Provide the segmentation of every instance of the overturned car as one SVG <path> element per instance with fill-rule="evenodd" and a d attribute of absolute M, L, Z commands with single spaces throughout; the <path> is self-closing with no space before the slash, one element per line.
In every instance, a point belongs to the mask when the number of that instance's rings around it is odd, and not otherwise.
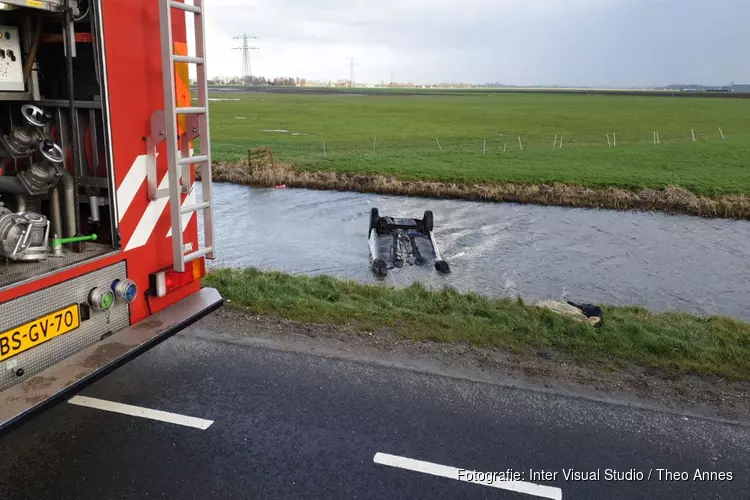
<path fill-rule="evenodd" d="M 377 208 L 371 208 L 369 231 L 369 243 L 372 271 L 378 278 L 385 278 L 389 269 L 401 268 L 405 265 L 412 265 L 423 266 L 433 262 L 436 271 L 446 274 L 451 272 L 448 264 L 441 256 L 433 234 L 433 212 L 425 211 L 422 219 L 381 217 Z"/>

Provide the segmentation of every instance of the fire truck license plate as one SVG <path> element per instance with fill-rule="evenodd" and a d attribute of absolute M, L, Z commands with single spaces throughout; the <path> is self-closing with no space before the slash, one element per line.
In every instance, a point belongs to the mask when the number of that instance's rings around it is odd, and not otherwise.
<path fill-rule="evenodd" d="M 0 361 L 14 356 L 63 334 L 68 333 L 80 327 L 79 305 L 74 304 L 13 329 L 0 333 Z"/>

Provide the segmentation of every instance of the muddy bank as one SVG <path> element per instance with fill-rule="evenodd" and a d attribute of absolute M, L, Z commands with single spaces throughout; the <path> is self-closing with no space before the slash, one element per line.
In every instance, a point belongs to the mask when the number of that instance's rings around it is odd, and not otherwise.
<path fill-rule="evenodd" d="M 735 195 L 712 198 L 697 195 L 681 187 L 671 186 L 663 190 L 645 189 L 638 192 L 615 188 L 598 189 L 561 184 L 544 184 L 536 185 L 507 183 L 462 185 L 430 181 L 405 181 L 381 175 L 361 175 L 297 170 L 288 165 L 275 162 L 271 153 L 256 152 L 243 162 L 215 164 L 213 168 L 213 179 L 217 182 L 226 182 L 261 187 L 282 186 L 326 190 L 349 191 L 393 195 L 503 202 L 617 210 L 658 211 L 673 214 L 682 214 L 713 218 L 750 219 L 750 197 L 743 195 Z"/>
<path fill-rule="evenodd" d="M 229 305 L 197 323 L 195 329 L 237 336 L 255 344 L 322 355 L 388 364 L 424 371 L 434 371 L 449 376 L 551 391 L 625 403 L 708 416 L 745 420 L 750 418 L 750 381 L 729 381 L 716 377 L 680 376 L 634 366 L 611 369 L 583 366 L 552 348 L 536 355 L 520 355 L 497 349 L 480 348 L 461 343 L 419 342 L 405 339 L 388 328 L 365 332 L 357 329 L 357 325 L 344 326 L 300 323 L 283 319 L 252 315 Z"/>

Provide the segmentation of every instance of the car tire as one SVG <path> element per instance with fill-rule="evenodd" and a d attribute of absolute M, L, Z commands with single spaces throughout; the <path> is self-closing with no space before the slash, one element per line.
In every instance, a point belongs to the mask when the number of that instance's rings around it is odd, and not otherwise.
<path fill-rule="evenodd" d="M 442 274 L 450 274 L 451 272 L 448 262 L 447 262 L 443 260 L 435 262 L 435 269 Z"/>
<path fill-rule="evenodd" d="M 387 263 L 381 259 L 376 259 L 372 264 L 372 270 L 375 275 L 378 279 L 384 279 L 387 275 Z"/>
<path fill-rule="evenodd" d="M 422 223 L 423 228 L 426 233 L 433 231 L 433 215 L 432 211 L 429 211 L 429 210 L 424 212 Z"/>
<path fill-rule="evenodd" d="M 371 210 L 370 219 L 369 229 L 368 234 L 368 238 L 371 233 L 373 229 L 377 229 L 377 225 L 379 218 L 379 213 L 378 209 L 373 207 Z"/>

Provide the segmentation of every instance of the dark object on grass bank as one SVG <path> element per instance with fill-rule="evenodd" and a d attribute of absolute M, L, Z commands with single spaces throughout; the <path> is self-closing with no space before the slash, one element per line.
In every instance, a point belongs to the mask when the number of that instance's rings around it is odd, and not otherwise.
<path fill-rule="evenodd" d="M 584 315 L 588 318 L 597 318 L 600 320 L 593 326 L 599 327 L 603 324 L 604 318 L 602 309 L 598 306 L 590 304 L 577 304 L 571 301 L 566 302 L 572 306 L 577 308 L 582 311 Z"/>
<path fill-rule="evenodd" d="M 425 266 L 429 261 L 434 261 L 434 266 L 437 271 L 444 274 L 450 273 L 450 268 L 447 262 L 441 258 L 433 233 L 434 218 L 431 211 L 425 211 L 422 219 L 380 217 L 377 208 L 371 208 L 368 236 L 371 260 L 373 273 L 379 278 L 384 278 L 387 274 L 388 269 L 401 268 L 405 265 Z"/>

